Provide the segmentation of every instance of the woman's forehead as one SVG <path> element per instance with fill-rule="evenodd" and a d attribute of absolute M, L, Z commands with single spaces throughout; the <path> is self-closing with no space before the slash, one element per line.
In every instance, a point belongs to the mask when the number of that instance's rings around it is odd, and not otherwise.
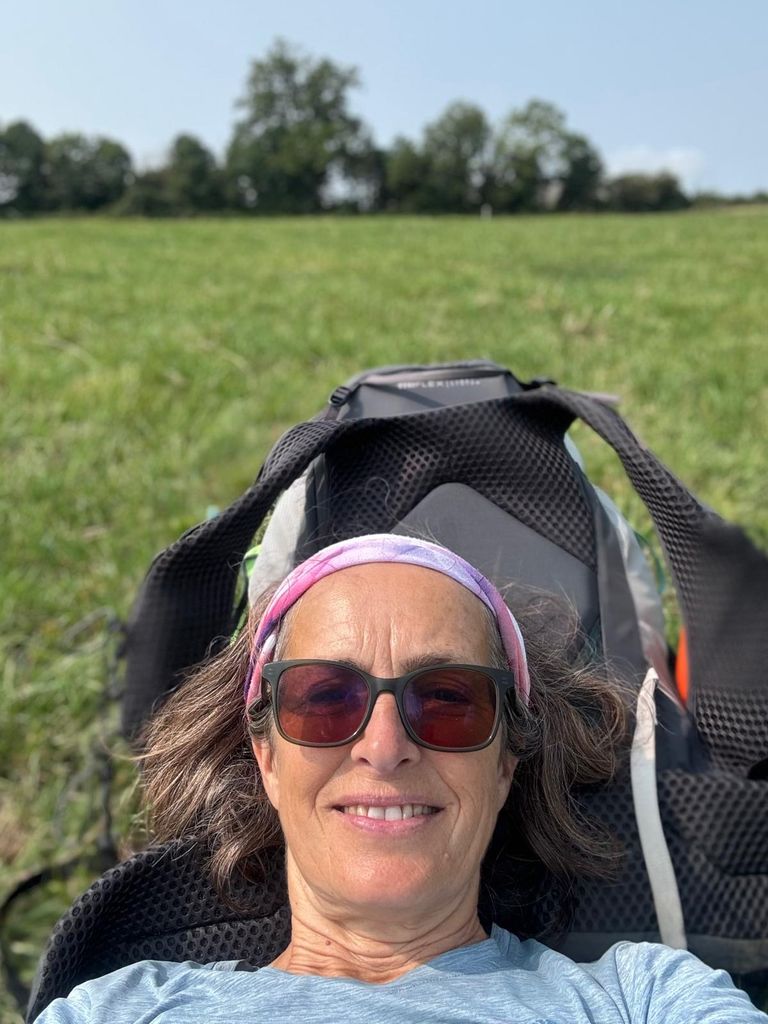
<path fill-rule="evenodd" d="M 399 605 L 409 605 L 425 597 L 433 597 L 449 608 L 455 607 L 458 614 L 469 614 L 482 607 L 479 599 L 451 577 L 433 569 L 405 563 L 372 563 L 352 566 L 331 574 L 314 585 L 302 598 L 302 603 L 316 605 L 320 608 L 331 603 L 352 602 L 365 611 L 370 604 L 375 607 L 381 604 L 381 595 L 385 594 Z"/>
<path fill-rule="evenodd" d="M 477 649 L 476 656 L 487 647 L 487 615 L 481 601 L 455 580 L 435 570 L 403 563 L 373 563 L 346 568 L 319 581 L 297 603 L 287 618 L 292 658 L 301 656 L 294 649 L 297 643 L 322 641 L 324 645 L 343 646 L 374 641 L 415 644 L 438 644 L 441 650 L 448 643 L 469 655 L 467 645 Z"/>

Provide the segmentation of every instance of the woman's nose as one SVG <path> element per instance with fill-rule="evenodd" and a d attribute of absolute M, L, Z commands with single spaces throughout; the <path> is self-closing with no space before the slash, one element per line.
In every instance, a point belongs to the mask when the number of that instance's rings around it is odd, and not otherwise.
<path fill-rule="evenodd" d="M 381 773 L 391 772 L 402 765 L 418 761 L 420 757 L 420 749 L 406 732 L 393 694 L 383 692 L 376 701 L 371 716 L 362 734 L 352 745 L 351 756 L 356 760 L 366 763 Z"/>

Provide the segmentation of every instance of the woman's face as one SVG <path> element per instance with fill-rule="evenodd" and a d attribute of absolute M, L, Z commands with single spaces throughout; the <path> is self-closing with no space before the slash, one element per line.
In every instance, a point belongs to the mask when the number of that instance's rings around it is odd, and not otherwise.
<path fill-rule="evenodd" d="M 400 909 L 412 913 L 437 913 L 463 899 L 476 901 L 480 864 L 509 789 L 516 761 L 501 751 L 499 735 L 487 749 L 468 753 L 439 752 L 417 746 L 404 730 L 392 693 L 379 696 L 368 724 L 360 738 L 342 747 L 321 749 L 293 745 L 274 732 L 271 741 L 253 741 L 268 796 L 278 812 L 286 841 L 289 878 L 293 896 L 301 889 L 329 914 L 390 917 Z M 317 658 L 350 662 L 379 677 L 394 677 L 426 663 L 458 662 L 488 665 L 489 647 L 486 616 L 479 600 L 455 581 L 433 570 L 398 563 L 357 566 L 333 574 L 312 587 L 290 613 L 284 659 Z M 401 820 L 374 819 L 358 811 L 373 805 L 419 805 L 436 810 Z"/>

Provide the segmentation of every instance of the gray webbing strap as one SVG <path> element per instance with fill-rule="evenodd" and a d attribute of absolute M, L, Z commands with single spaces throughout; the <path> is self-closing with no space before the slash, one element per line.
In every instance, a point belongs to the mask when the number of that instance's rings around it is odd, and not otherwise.
<path fill-rule="evenodd" d="M 686 949 L 687 943 L 682 906 L 673 864 L 665 838 L 658 802 L 655 743 L 656 724 L 655 691 L 659 681 L 655 669 L 649 668 L 639 693 L 636 714 L 636 725 L 632 744 L 630 765 L 633 800 L 641 847 L 649 879 L 662 942 L 673 948 Z"/>

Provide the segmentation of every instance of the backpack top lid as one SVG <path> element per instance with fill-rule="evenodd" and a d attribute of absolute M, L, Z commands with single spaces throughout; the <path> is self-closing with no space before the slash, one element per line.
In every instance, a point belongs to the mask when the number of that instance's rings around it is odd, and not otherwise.
<path fill-rule="evenodd" d="M 330 395 L 328 414 L 340 420 L 370 417 L 390 417 L 434 409 L 503 397 L 523 391 L 526 386 L 504 367 L 486 359 L 450 363 L 384 366 L 357 373 Z"/>

